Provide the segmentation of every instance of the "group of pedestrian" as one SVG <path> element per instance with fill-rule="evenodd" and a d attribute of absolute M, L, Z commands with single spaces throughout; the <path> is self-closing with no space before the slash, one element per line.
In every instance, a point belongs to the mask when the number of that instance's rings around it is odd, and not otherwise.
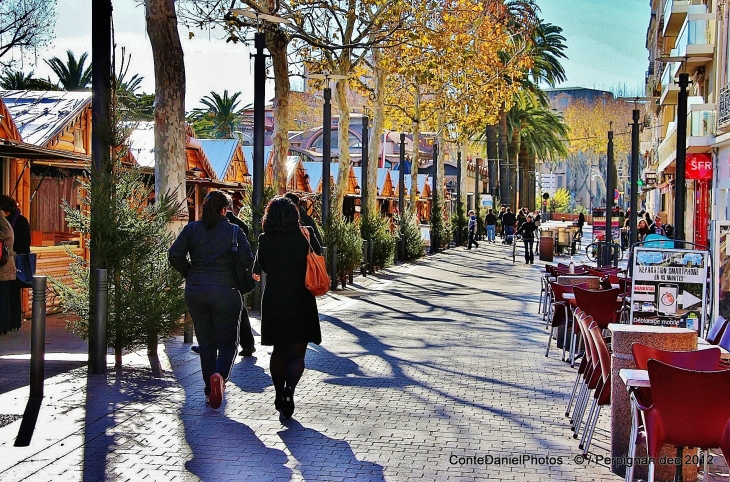
<path fill-rule="evenodd" d="M 247 312 L 237 287 L 236 272 L 231 260 L 231 251 L 237 262 L 252 270 L 253 279 L 260 280 L 261 274 L 267 274 L 261 308 L 261 345 L 273 346 L 270 362 L 270 372 L 275 390 L 274 408 L 285 418 L 290 418 L 294 411 L 294 391 L 304 371 L 307 343 L 321 343 L 321 334 L 316 299 L 304 285 L 309 250 L 321 255 L 321 236 L 313 221 L 299 204 L 298 196 L 292 194 L 274 198 L 267 204 L 262 221 L 262 231 L 257 240 L 258 249 L 254 257 L 247 238 L 248 228 L 232 213 L 230 197 L 222 191 L 214 190 L 207 194 L 202 207 L 202 219 L 188 224 L 169 249 L 168 260 L 185 278 L 185 299 L 197 336 L 206 401 L 214 410 L 221 406 L 240 342 L 244 356 L 255 352 Z M 310 234 L 308 241 L 301 230 L 303 225 Z M 238 247 L 237 251 L 232 251 L 234 236 Z M 234 224 L 241 228 L 235 231 Z"/>
<path fill-rule="evenodd" d="M 17 272 L 14 255 L 19 254 L 29 254 L 31 241 L 30 228 L 29 222 L 22 214 L 16 201 L 7 195 L 0 195 L 0 209 L 4 213 L 0 218 L 0 241 L 7 250 L 7 259 L 4 265 L 0 266 L 0 336 L 12 330 L 17 330 L 21 328 L 23 311 L 21 304 L 23 286 L 17 280 Z"/>
<path fill-rule="evenodd" d="M 661 218 L 658 214 L 652 218 L 649 212 L 645 211 L 639 213 L 639 220 L 637 223 L 637 241 L 644 241 L 647 235 L 654 234 L 662 236 L 671 237 L 673 233 L 672 226 L 662 223 Z"/>

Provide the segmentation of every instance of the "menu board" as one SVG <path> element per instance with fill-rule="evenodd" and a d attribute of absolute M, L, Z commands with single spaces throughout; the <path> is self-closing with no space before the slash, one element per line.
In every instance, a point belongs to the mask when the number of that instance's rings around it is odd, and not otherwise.
<path fill-rule="evenodd" d="M 707 303 L 708 251 L 649 247 L 637 247 L 634 251 L 631 296 L 631 312 L 630 323 L 636 324 L 683 327 L 697 330 L 705 324 Z"/>

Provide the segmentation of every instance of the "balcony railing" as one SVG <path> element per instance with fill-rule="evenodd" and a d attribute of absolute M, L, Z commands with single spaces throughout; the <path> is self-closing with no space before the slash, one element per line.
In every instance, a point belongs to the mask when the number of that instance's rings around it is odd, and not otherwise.
<path fill-rule="evenodd" d="M 666 35 L 673 36 L 670 30 L 670 22 L 674 27 L 675 29 L 679 27 L 678 23 L 682 21 L 690 4 L 690 0 L 665 0 L 662 13 L 663 13 L 663 27 L 662 32 Z"/>
<path fill-rule="evenodd" d="M 714 137 L 716 134 L 716 110 L 700 110 L 698 111 L 690 111 L 687 116 L 688 120 L 687 125 L 687 138 L 691 137 Z"/>
<path fill-rule="evenodd" d="M 662 91 L 674 86 L 674 79 L 675 75 L 678 70 L 680 64 L 676 62 L 669 62 L 666 66 L 662 74 L 661 79 L 661 83 Z"/>
<path fill-rule="evenodd" d="M 692 15 L 690 15 L 682 27 L 678 36 L 675 49 L 678 56 L 705 55 L 712 53 L 714 42 L 714 23 L 707 19 L 695 20 L 691 20 Z M 705 49 L 700 46 L 707 46 Z"/>
<path fill-rule="evenodd" d="M 722 129 L 730 127 L 730 83 L 722 87 L 719 93 L 718 104 L 718 126 Z"/>

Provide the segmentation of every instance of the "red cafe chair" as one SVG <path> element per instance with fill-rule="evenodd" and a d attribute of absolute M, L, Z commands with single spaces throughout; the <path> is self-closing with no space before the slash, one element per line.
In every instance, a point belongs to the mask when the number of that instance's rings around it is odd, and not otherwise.
<path fill-rule="evenodd" d="M 598 326 L 593 326 L 589 332 L 591 336 L 599 358 L 600 370 L 600 376 L 594 394 L 594 398 L 585 426 L 582 438 L 579 444 L 579 448 L 583 449 L 583 456 L 587 455 L 599 416 L 602 407 L 610 404 L 611 398 L 611 356 L 601 330 Z M 573 437 L 577 439 L 577 432 Z"/>
<path fill-rule="evenodd" d="M 574 290 L 576 305 L 582 309 L 586 314 L 590 315 L 600 328 L 605 329 L 611 323 L 617 323 L 619 318 L 622 302 L 617 300 L 620 293 L 620 288 L 605 290 L 589 290 L 576 287 Z"/>
<path fill-rule="evenodd" d="M 721 350 L 713 348 L 691 351 L 669 351 L 651 347 L 638 343 L 633 343 L 631 347 L 634 361 L 637 369 L 646 370 L 649 359 L 654 359 L 681 368 L 698 371 L 712 371 L 720 369 Z M 628 458 L 635 458 L 637 444 L 643 440 L 639 440 L 641 424 L 636 402 L 644 406 L 652 405 L 651 388 L 633 388 L 630 393 L 632 413 L 632 428 L 629 443 Z M 633 465 L 626 468 L 626 481 L 631 482 L 633 478 L 634 469 Z"/>
<path fill-rule="evenodd" d="M 562 350 L 563 348 L 562 360 L 565 361 L 565 351 L 568 327 L 568 322 L 572 317 L 572 309 L 570 303 L 561 296 L 565 293 L 573 293 L 573 285 L 560 285 L 555 282 L 550 283 L 553 300 L 551 304 L 549 320 L 550 320 L 550 329 L 545 356 L 548 356 L 552 338 L 556 331 L 561 326 L 565 326 L 564 332 Z"/>
<path fill-rule="evenodd" d="M 729 331 L 727 328 L 728 324 L 728 320 L 722 317 L 718 317 L 709 330 L 705 339 L 711 344 L 715 345 L 719 345 L 725 333 Z M 726 347 L 723 348 L 727 349 Z"/>
<path fill-rule="evenodd" d="M 730 370 L 716 371 L 694 371 L 672 366 L 657 360 L 650 359 L 647 363 L 653 402 L 651 406 L 637 405 L 643 414 L 645 435 L 648 455 L 650 459 L 648 482 L 654 482 L 655 462 L 663 444 L 670 444 L 677 447 L 677 471 L 674 480 L 681 480 L 682 472 L 683 447 L 697 447 L 704 450 L 717 447 L 721 448 L 726 461 L 730 463 Z"/>
<path fill-rule="evenodd" d="M 601 374 L 600 361 L 597 349 L 590 333 L 592 327 L 597 326 L 590 316 L 586 316 L 581 320 L 579 320 L 579 325 L 585 346 L 586 352 L 585 356 L 589 357 L 589 362 L 583 375 L 583 380 L 575 404 L 571 418 L 571 425 L 576 439 L 589 401 L 591 392 L 597 388 Z"/>

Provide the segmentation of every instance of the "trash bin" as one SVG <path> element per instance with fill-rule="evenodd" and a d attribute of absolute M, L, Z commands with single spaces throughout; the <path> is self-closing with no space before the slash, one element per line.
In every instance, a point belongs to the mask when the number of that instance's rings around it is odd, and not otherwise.
<path fill-rule="evenodd" d="M 539 242 L 539 259 L 542 261 L 553 262 L 554 242 L 554 238 L 551 236 L 541 236 Z"/>

